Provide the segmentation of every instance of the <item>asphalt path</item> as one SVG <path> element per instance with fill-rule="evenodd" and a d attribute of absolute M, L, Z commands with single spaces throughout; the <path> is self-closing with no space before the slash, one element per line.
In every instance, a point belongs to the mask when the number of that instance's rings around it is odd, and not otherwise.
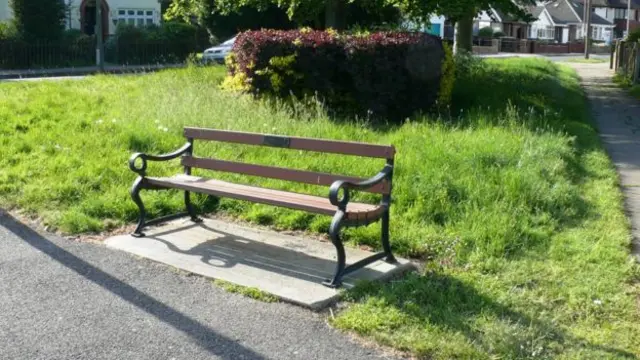
<path fill-rule="evenodd" d="M 389 359 L 377 350 L 362 346 L 326 324 L 325 316 L 285 303 L 265 303 L 223 291 L 204 278 L 182 274 L 172 268 L 107 248 L 101 244 L 81 243 L 34 231 L 0 210 L 0 360 L 49 359 L 174 359 L 305 359 L 363 359 Z"/>

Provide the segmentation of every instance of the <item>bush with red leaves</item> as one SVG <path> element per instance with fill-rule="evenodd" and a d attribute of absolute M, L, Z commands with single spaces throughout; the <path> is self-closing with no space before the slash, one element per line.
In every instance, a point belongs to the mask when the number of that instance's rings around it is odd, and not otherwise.
<path fill-rule="evenodd" d="M 402 120 L 417 111 L 430 110 L 437 100 L 442 76 L 442 65 L 445 54 L 441 40 L 436 36 L 415 32 L 381 32 L 364 35 L 343 35 L 330 31 L 303 30 L 290 31 L 266 30 L 245 32 L 238 35 L 234 46 L 232 59 L 229 63 L 230 76 L 241 75 L 247 89 L 253 93 L 288 97 L 292 94 L 297 97 L 316 96 L 332 109 L 342 114 L 353 114 L 381 119 Z"/>

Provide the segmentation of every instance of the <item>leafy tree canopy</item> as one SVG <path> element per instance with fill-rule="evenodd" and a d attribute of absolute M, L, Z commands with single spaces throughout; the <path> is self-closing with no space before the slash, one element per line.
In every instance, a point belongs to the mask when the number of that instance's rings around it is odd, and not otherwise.
<path fill-rule="evenodd" d="M 65 12 L 65 6 L 63 1 L 41 0 L 10 0 L 9 3 L 14 15 L 14 23 L 17 33 L 24 38 L 30 40 L 50 40 L 59 38 L 62 34 L 64 30 Z"/>

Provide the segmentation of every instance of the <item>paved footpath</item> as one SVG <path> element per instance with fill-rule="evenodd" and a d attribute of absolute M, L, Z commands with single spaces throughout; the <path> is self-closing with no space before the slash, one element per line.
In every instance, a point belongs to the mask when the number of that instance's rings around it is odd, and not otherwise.
<path fill-rule="evenodd" d="M 225 292 L 201 277 L 181 275 L 167 267 L 112 250 L 98 244 L 80 243 L 33 231 L 0 211 L 0 360 L 61 359 L 151 359 L 155 360 L 236 359 L 386 359 L 380 353 L 351 342 L 346 336 L 328 327 L 322 316 L 294 306 L 282 303 L 267 304 Z"/>
<path fill-rule="evenodd" d="M 600 134 L 601 139 L 619 174 L 622 188 L 625 198 L 625 203 L 628 215 L 631 221 L 633 238 L 633 253 L 640 262 L 640 100 L 633 98 L 612 82 L 613 71 L 609 69 L 609 64 L 580 64 L 574 63 L 570 65 L 575 68 L 582 79 L 582 84 L 590 101 L 592 109 Z"/>

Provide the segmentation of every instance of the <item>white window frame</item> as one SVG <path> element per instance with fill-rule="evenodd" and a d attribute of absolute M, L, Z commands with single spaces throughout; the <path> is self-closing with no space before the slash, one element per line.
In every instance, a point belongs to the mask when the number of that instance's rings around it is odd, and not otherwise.
<path fill-rule="evenodd" d="M 604 40 L 604 28 L 600 26 L 593 26 L 592 29 L 592 38 L 595 40 Z"/>
<path fill-rule="evenodd" d="M 143 27 L 156 24 L 156 10 L 147 8 L 146 9 L 134 8 L 121 8 L 117 10 L 117 24 L 124 23 L 138 27 Z"/>
<path fill-rule="evenodd" d="M 537 30 L 537 38 L 539 39 L 543 39 L 550 40 L 555 39 L 555 27 L 551 26 L 548 26 L 544 27 L 538 27 Z"/>

